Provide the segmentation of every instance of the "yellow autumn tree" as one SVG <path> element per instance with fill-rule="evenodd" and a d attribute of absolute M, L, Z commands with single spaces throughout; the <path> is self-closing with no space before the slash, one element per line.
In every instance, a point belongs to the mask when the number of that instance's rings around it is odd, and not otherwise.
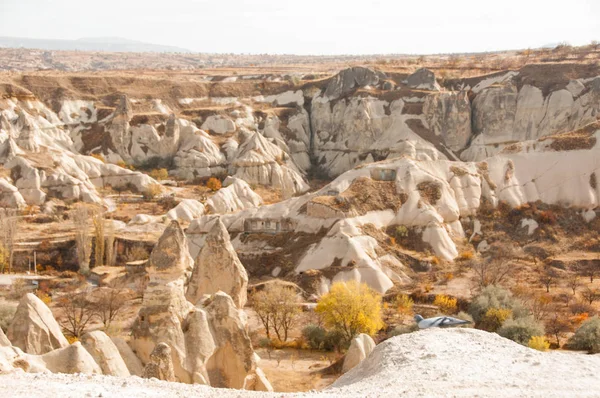
<path fill-rule="evenodd" d="M 334 283 L 331 287 L 330 292 L 321 297 L 317 305 L 316 311 L 320 316 L 326 326 L 340 332 L 346 342 L 349 342 L 352 338 L 361 333 L 372 335 L 383 327 L 382 314 L 381 296 L 372 290 L 365 284 L 360 284 L 355 281 L 345 283 L 341 282 Z"/>

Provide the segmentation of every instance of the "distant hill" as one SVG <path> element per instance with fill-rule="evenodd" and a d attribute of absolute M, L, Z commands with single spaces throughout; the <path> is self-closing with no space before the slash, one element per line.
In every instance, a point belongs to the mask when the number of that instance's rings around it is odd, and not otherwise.
<path fill-rule="evenodd" d="M 84 38 L 76 40 L 33 39 L 31 38 L 7 37 L 0 37 L 0 47 L 9 48 L 26 48 L 48 50 L 87 51 L 126 52 L 167 52 L 171 53 L 178 52 L 190 52 L 190 50 L 173 46 L 158 45 L 120 38 L 114 37 Z"/>

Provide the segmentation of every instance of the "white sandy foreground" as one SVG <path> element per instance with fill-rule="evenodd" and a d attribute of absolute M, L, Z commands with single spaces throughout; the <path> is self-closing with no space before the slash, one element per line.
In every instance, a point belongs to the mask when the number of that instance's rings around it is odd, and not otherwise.
<path fill-rule="evenodd" d="M 472 329 L 462 329 L 442 330 L 438 329 L 417 332 L 396 337 L 380 344 L 365 361 L 342 377 L 331 387 L 324 391 L 292 394 L 288 393 L 266 393 L 219 389 L 209 387 L 142 379 L 137 377 L 123 378 L 100 376 L 53 374 L 29 374 L 21 372 L 0 375 L 0 397 L 190 397 L 194 396 L 211 397 L 310 397 L 314 396 L 331 397 L 470 397 L 478 396 L 495 397 L 563 397 L 568 396 L 587 397 L 600 396 L 600 356 L 561 352 L 540 352 L 532 350 L 490 333 Z"/>

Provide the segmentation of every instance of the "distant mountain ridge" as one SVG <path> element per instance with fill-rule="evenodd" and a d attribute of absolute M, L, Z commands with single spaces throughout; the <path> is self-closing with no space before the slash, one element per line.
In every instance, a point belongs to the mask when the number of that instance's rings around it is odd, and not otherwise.
<path fill-rule="evenodd" d="M 128 52 L 165 52 L 169 53 L 182 52 L 191 52 L 190 50 L 174 46 L 159 45 L 121 38 L 113 37 L 84 38 L 76 40 L 35 39 L 30 38 L 10 37 L 0 37 L 0 47 L 13 48 L 26 48 L 48 50 L 87 51 Z"/>

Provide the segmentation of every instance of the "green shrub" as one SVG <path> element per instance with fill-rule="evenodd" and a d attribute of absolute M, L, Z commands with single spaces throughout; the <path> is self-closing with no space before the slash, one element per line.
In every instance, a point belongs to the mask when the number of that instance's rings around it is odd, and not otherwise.
<path fill-rule="evenodd" d="M 498 286 L 491 285 L 484 288 L 473 300 L 468 311 L 478 326 L 490 308 L 502 309 L 508 309 L 512 311 L 513 318 L 517 319 L 528 315 L 528 311 L 524 305 L 519 300 L 512 296 L 511 292 Z"/>
<path fill-rule="evenodd" d="M 500 329 L 496 332 L 501 336 L 514 341 L 520 344 L 527 346 L 533 336 L 541 336 L 545 334 L 544 328 L 541 323 L 536 321 L 531 317 L 521 317 L 517 319 L 510 319 L 506 320 Z"/>
<path fill-rule="evenodd" d="M 308 346 L 312 349 L 318 350 L 323 349 L 325 338 L 327 333 L 325 329 L 319 326 L 310 324 L 302 329 L 302 335 Z"/>
<path fill-rule="evenodd" d="M 335 351 L 333 350 L 340 351 L 346 348 L 349 343 L 346 338 L 343 332 L 339 330 L 331 330 L 326 333 L 323 344 L 323 349 L 327 351 Z"/>
<path fill-rule="evenodd" d="M 569 348 L 581 350 L 586 350 L 591 353 L 600 353 L 600 318 L 594 316 L 583 323 L 575 333 L 568 341 Z"/>
<path fill-rule="evenodd" d="M 409 232 L 407 227 L 403 225 L 400 225 L 396 227 L 394 233 L 395 231 L 396 238 L 403 238 L 408 237 Z"/>

